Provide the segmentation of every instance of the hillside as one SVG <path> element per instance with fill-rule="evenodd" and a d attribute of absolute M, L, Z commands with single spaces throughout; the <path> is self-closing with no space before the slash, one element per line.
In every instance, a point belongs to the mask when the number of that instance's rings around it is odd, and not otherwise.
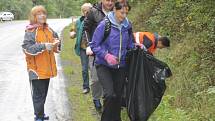
<path fill-rule="evenodd" d="M 167 90 L 162 103 L 158 109 L 152 117 L 152 121 L 207 121 L 214 121 L 215 119 L 215 55 L 215 7 L 214 9 L 215 1 L 213 0 L 207 0 L 207 2 L 200 0 L 145 0 L 139 1 L 141 0 L 132 2 L 132 10 L 129 14 L 129 17 L 133 24 L 135 31 L 146 31 L 157 32 L 161 34 L 170 37 L 171 41 L 171 48 L 157 52 L 156 56 L 169 64 L 173 72 L 173 77 L 167 80 Z"/>

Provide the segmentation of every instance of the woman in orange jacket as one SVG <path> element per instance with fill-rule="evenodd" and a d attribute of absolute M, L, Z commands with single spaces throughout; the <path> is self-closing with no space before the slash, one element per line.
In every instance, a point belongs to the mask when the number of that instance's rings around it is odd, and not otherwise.
<path fill-rule="evenodd" d="M 48 118 L 48 116 L 45 116 L 44 111 L 44 106 L 48 90 L 49 82 L 49 81 L 51 77 L 55 77 L 57 74 L 56 62 L 55 61 L 54 53 L 58 53 L 60 48 L 60 42 L 56 33 L 50 28 L 46 22 L 47 18 L 47 13 L 46 9 L 42 6 L 37 6 L 33 7 L 30 13 L 30 24 L 26 27 L 24 39 L 22 46 L 24 52 L 26 56 L 27 70 L 28 70 L 29 78 L 32 88 L 32 94 L 34 110 L 35 118 L 36 121 L 42 121 Z"/>

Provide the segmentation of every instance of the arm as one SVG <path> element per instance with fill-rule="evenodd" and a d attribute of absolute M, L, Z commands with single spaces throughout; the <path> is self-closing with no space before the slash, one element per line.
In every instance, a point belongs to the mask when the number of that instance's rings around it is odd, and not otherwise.
<path fill-rule="evenodd" d="M 100 45 L 104 44 L 106 43 L 102 43 L 102 42 L 104 35 L 105 23 L 103 20 L 98 26 L 95 31 L 93 35 L 92 42 L 90 42 L 90 46 L 93 51 L 98 57 L 103 58 L 104 58 L 107 53 L 108 53 L 106 49 Z"/>
<path fill-rule="evenodd" d="M 46 48 L 45 49 L 45 44 L 37 43 L 35 41 L 35 34 L 32 32 L 26 32 L 24 38 L 24 40 L 22 45 L 23 51 L 26 53 L 24 54 L 35 56 L 43 52 Z"/>
<path fill-rule="evenodd" d="M 133 32 L 132 28 L 131 27 L 128 31 L 129 35 L 129 42 L 127 48 L 127 49 L 131 49 L 135 47 L 134 43 L 135 43 Z"/>
<path fill-rule="evenodd" d="M 84 31 L 86 31 L 87 36 L 89 41 L 91 41 L 90 32 L 91 30 L 92 32 L 91 28 L 92 29 L 94 22 L 94 18 L 93 9 L 90 9 L 89 13 L 87 15 L 84 20 L 83 32 Z"/>
<path fill-rule="evenodd" d="M 59 53 L 61 50 L 61 40 L 59 38 L 58 34 L 54 31 L 51 29 L 53 33 L 54 42 L 56 42 L 56 44 L 54 46 L 53 50 L 55 53 Z"/>

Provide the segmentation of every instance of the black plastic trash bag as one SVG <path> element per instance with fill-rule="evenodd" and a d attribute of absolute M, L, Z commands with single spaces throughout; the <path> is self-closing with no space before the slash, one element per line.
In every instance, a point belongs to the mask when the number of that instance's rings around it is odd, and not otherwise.
<path fill-rule="evenodd" d="M 167 64 L 165 64 L 146 52 L 140 49 L 135 49 L 137 50 L 132 50 L 128 52 L 127 57 L 128 69 L 127 74 L 128 72 L 128 81 L 126 89 L 126 93 L 127 97 L 126 99 L 127 107 L 128 114 L 131 121 L 147 121 L 147 120 L 152 113 L 153 113 L 160 103 L 161 100 L 166 88 L 165 81 L 166 78 L 171 76 L 172 74 L 170 69 Z"/>

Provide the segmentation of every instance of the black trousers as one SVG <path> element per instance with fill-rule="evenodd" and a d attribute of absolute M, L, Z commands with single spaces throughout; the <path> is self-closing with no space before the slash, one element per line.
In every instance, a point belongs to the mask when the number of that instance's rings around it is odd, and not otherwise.
<path fill-rule="evenodd" d="M 34 113 L 37 117 L 42 118 L 44 114 L 44 106 L 46 99 L 48 91 L 49 83 L 50 79 L 34 79 L 36 80 L 32 80 L 32 96 L 34 109 Z"/>
<path fill-rule="evenodd" d="M 101 120 L 102 121 L 121 121 L 121 116 L 120 118 L 121 112 L 121 105 L 123 88 L 125 81 L 126 76 L 125 69 L 123 68 L 116 69 L 110 68 L 106 66 L 102 65 L 96 65 L 97 74 L 99 79 L 101 82 L 104 92 L 104 109 L 102 113 Z"/>

